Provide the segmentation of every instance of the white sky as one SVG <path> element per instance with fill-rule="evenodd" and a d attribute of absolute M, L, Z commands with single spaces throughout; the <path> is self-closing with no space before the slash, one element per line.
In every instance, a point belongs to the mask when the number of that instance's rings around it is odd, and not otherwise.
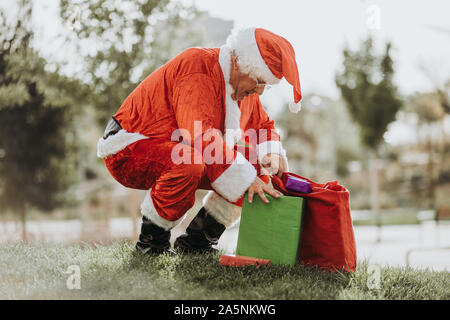
<path fill-rule="evenodd" d="M 262 27 L 283 36 L 291 42 L 296 52 L 302 90 L 305 94 L 313 92 L 336 96 L 337 92 L 334 82 L 334 76 L 342 61 L 342 49 L 346 41 L 355 49 L 360 40 L 366 37 L 369 32 L 366 22 L 371 21 L 367 10 L 370 5 L 377 5 L 380 9 L 380 29 L 371 31 L 379 45 L 388 40 L 392 41 L 394 46 L 393 55 L 397 68 L 396 82 L 404 94 L 410 93 L 416 90 L 424 91 L 432 88 L 430 82 L 418 68 L 419 63 L 424 62 L 441 80 L 450 78 L 450 0 L 375 0 L 371 1 L 357 0 L 347 0 L 343 1 L 329 0 L 308 1 L 304 0 L 229 0 L 225 1 L 191 0 L 201 9 L 208 11 L 214 16 L 235 21 L 235 26 L 240 28 L 251 26 Z M 447 29 L 447 32 L 434 30 L 431 26 Z"/>
<path fill-rule="evenodd" d="M 234 21 L 237 28 L 251 26 L 262 27 L 283 36 L 291 42 L 296 52 L 303 95 L 314 93 L 327 95 L 333 98 L 338 98 L 338 91 L 334 83 L 334 77 L 342 62 L 342 48 L 347 41 L 353 49 L 370 33 L 374 35 L 379 47 L 388 40 L 393 42 L 393 54 L 396 70 L 395 82 L 399 87 L 402 94 L 409 94 L 415 91 L 433 90 L 433 84 L 418 67 L 423 63 L 430 71 L 437 82 L 441 83 L 450 78 L 450 0 L 347 0 L 343 1 L 329 0 L 208 0 L 177 0 L 188 3 L 195 3 L 199 9 L 206 10 L 213 16 Z M 74 53 L 63 42 L 54 40 L 58 32 L 62 32 L 57 10 L 58 0 L 37 0 L 35 9 L 36 37 L 44 54 L 48 56 L 69 58 Z M 272 110 L 277 110 L 279 104 L 292 97 L 292 88 L 283 80 L 280 85 L 263 95 L 263 102 L 271 106 Z M 379 30 L 369 30 L 368 22 L 378 22 L 367 12 L 368 7 L 376 5 L 380 10 Z M 18 0 L 0 0 L 0 7 L 11 8 Z M 396 136 L 395 125 L 390 134 Z M 76 64 L 72 69 L 77 70 Z"/>
<path fill-rule="evenodd" d="M 209 12 L 212 16 L 235 21 L 235 26 L 240 28 L 251 26 L 262 27 L 283 36 L 291 42 L 296 52 L 303 95 L 314 92 L 336 97 L 338 92 L 334 83 L 334 77 L 342 62 L 342 48 L 347 41 L 352 48 L 356 48 L 358 44 L 369 32 L 367 25 L 369 18 L 367 8 L 372 5 L 380 7 L 380 29 L 371 31 L 380 47 L 387 39 L 393 42 L 393 55 L 396 66 L 396 82 L 403 94 L 433 89 L 432 83 L 419 69 L 419 64 L 425 64 L 440 82 L 450 77 L 450 0 L 347 0 L 343 1 L 329 0 L 226 0 L 178 0 L 183 2 L 194 3 L 201 9 Z M 70 55 L 54 38 L 60 29 L 57 13 L 57 0 L 37 0 L 35 15 L 37 37 L 42 39 L 43 50 L 53 54 Z M 1 0 L 1 6 L 7 6 L 17 2 L 17 0 Z M 280 86 L 282 91 L 292 93 L 286 83 Z"/>
<path fill-rule="evenodd" d="M 329 0 L 244 0 L 213 1 L 209 0 L 184 0 L 189 3 L 193 1 L 200 9 L 208 11 L 212 16 L 235 21 L 235 27 L 263 27 L 288 39 L 295 48 L 303 95 L 314 93 L 337 98 L 339 94 L 334 82 L 334 78 L 342 63 L 342 50 L 346 42 L 354 50 L 369 33 L 375 37 L 377 47 L 381 49 L 386 41 L 391 41 L 393 45 L 392 53 L 395 64 L 396 75 L 394 79 L 400 90 L 401 94 L 406 95 L 418 91 L 434 90 L 433 82 L 420 70 L 419 65 L 425 65 L 431 74 L 434 81 L 440 84 L 450 79 L 450 0 L 347 0 L 343 1 Z M 407 143 L 416 139 L 414 132 L 402 122 L 396 121 L 389 126 L 385 136 L 386 141 L 393 144 Z M 283 80 L 279 86 L 264 94 L 262 100 L 273 109 L 278 109 L 278 104 L 292 98 L 292 88 Z M 374 20 L 373 5 L 379 8 L 379 21 Z M 450 121 L 447 121 L 446 129 L 450 129 Z"/>

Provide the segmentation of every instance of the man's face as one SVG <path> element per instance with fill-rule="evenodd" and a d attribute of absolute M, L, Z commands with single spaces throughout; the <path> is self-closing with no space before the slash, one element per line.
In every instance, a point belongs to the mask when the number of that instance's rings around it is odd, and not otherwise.
<path fill-rule="evenodd" d="M 235 57 L 232 57 L 232 72 L 230 84 L 231 84 L 234 90 L 232 95 L 232 99 L 235 100 L 241 101 L 251 94 L 255 94 L 261 95 L 264 91 L 264 83 L 257 79 L 252 78 L 248 74 L 242 73 L 237 65 Z"/>

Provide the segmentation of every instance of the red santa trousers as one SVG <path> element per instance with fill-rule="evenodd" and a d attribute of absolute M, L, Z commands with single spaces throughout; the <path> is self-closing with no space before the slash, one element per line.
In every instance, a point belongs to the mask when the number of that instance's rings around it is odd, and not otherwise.
<path fill-rule="evenodd" d="M 105 165 L 112 176 L 125 187 L 150 191 L 146 196 L 141 206 L 142 214 L 164 229 L 169 230 L 174 227 L 195 203 L 195 191 L 198 189 L 213 190 L 206 174 L 206 164 L 197 162 L 175 164 L 172 160 L 172 149 L 179 143 L 165 140 L 143 139 L 129 145 L 114 155 L 104 158 Z M 230 203 L 213 191 L 210 191 L 203 201 L 204 205 L 219 222 L 228 226 L 239 217 L 243 201 L 243 197 L 234 203 Z M 237 147 L 248 160 L 251 152 L 257 152 L 253 149 Z M 192 159 L 199 156 L 197 149 L 191 148 Z M 260 172 L 259 164 L 253 164 L 258 173 Z"/>

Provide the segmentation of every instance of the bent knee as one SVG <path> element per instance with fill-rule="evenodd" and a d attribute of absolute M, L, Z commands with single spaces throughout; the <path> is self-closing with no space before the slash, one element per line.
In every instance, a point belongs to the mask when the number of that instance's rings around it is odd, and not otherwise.
<path fill-rule="evenodd" d="M 202 156 L 200 152 L 193 148 L 191 148 L 192 157 L 191 160 L 193 160 L 189 163 L 182 164 L 183 170 L 187 176 L 189 176 L 193 178 L 200 179 L 204 174 L 206 170 L 206 165 Z"/>
<path fill-rule="evenodd" d="M 184 165 L 184 170 L 187 176 L 189 176 L 196 179 L 201 179 L 202 177 L 205 173 L 206 169 L 206 165 L 204 163 L 200 163 L 198 164 L 188 164 Z"/>

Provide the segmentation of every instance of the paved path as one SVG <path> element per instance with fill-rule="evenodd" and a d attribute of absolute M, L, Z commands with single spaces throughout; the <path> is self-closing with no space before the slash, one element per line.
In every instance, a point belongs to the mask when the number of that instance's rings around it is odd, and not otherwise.
<path fill-rule="evenodd" d="M 450 224 L 441 224 L 436 226 L 434 222 L 427 223 L 420 225 L 410 225 L 386 226 L 382 227 L 381 238 L 381 242 L 376 243 L 377 232 L 377 228 L 372 226 L 361 226 L 355 228 L 355 237 L 357 245 L 357 250 L 358 260 L 366 259 L 372 264 L 399 266 L 406 266 L 409 259 L 409 265 L 416 268 L 423 269 L 428 268 L 432 270 L 440 271 L 444 270 L 450 272 Z"/>

